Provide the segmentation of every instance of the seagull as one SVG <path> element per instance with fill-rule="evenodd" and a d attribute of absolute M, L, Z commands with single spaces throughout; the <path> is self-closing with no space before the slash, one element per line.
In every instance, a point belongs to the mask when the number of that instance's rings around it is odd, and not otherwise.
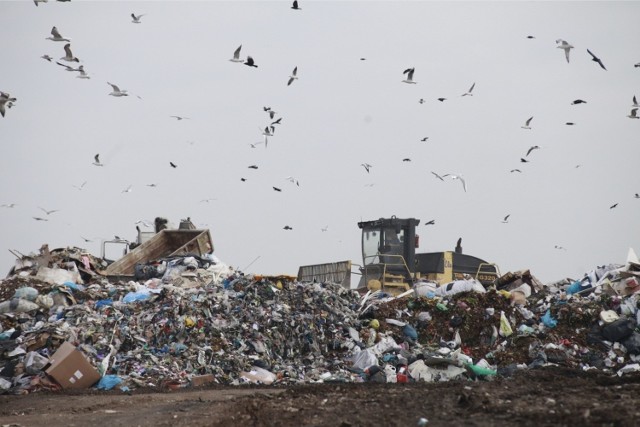
<path fill-rule="evenodd" d="M 431 172 L 434 176 L 442 181 L 444 181 L 444 180 L 443 176 L 440 175 L 432 171 Z"/>
<path fill-rule="evenodd" d="M 136 225 L 142 224 L 144 227 L 148 228 L 152 226 L 152 225 L 149 221 L 143 220 L 139 220 L 135 222 L 135 226 Z"/>
<path fill-rule="evenodd" d="M 527 39 L 535 39 L 535 36 L 527 35 L 529 36 L 526 36 Z"/>
<path fill-rule="evenodd" d="M 33 219 L 35 219 L 37 221 L 48 221 L 48 219 L 39 217 L 33 217 Z"/>
<path fill-rule="evenodd" d="M 522 158 L 519 160 L 523 163 L 526 163 L 530 161 L 523 158 Z"/>
<path fill-rule="evenodd" d="M 424 142 L 425 142 L 430 138 L 428 137 L 424 137 L 419 141 Z"/>
<path fill-rule="evenodd" d="M 632 107 L 636 108 L 640 107 L 640 106 L 637 101 L 635 94 L 632 99 L 633 102 Z"/>
<path fill-rule="evenodd" d="M 100 162 L 99 158 L 99 154 L 97 154 L 94 156 L 94 160 L 93 165 L 100 166 L 105 166 Z"/>
<path fill-rule="evenodd" d="M 11 204 L 6 204 L 0 205 L 0 207 L 7 208 L 12 208 L 18 205 L 14 203 L 9 203 Z"/>
<path fill-rule="evenodd" d="M 416 68 L 409 68 L 404 71 L 403 70 L 403 74 L 407 74 L 407 76 L 402 82 L 410 84 L 413 84 L 418 83 L 413 81 L 413 76 L 415 69 Z"/>
<path fill-rule="evenodd" d="M 83 65 L 80 65 L 78 69 L 79 73 L 80 74 L 75 77 L 77 78 L 86 79 L 90 79 L 90 77 L 85 71 Z"/>
<path fill-rule="evenodd" d="M 531 147 L 530 147 L 527 152 L 526 155 L 527 157 L 533 150 L 537 149 L 541 148 L 540 147 L 536 145 Z"/>
<path fill-rule="evenodd" d="M 618 205 L 618 203 L 617 203 L 613 204 L 613 205 L 609 207 L 609 209 L 613 209 L 617 207 Z"/>
<path fill-rule="evenodd" d="M 301 10 L 301 9 L 298 5 L 298 1 L 296 0 L 294 0 L 291 8 L 295 10 Z"/>
<path fill-rule="evenodd" d="M 47 60 L 49 62 L 51 62 L 53 58 L 50 55 L 46 54 L 44 55 L 42 55 L 41 58 Z"/>
<path fill-rule="evenodd" d="M 17 99 L 15 97 L 11 97 L 10 94 L 0 91 L 0 114 L 3 118 L 5 115 L 6 110 L 5 107 L 10 108 Z"/>
<path fill-rule="evenodd" d="M 65 56 L 59 59 L 64 60 L 70 62 L 80 62 L 80 60 L 72 54 L 70 47 L 70 43 L 67 43 L 64 47 L 65 52 Z"/>
<path fill-rule="evenodd" d="M 275 127 L 273 126 L 266 126 L 262 132 L 262 135 L 267 136 L 272 136 L 274 135 Z"/>
<path fill-rule="evenodd" d="M 93 241 L 89 239 L 82 236 L 80 236 L 82 240 L 83 239 L 84 242 L 91 242 Z"/>
<path fill-rule="evenodd" d="M 245 63 L 244 61 L 244 65 L 257 68 L 258 66 L 254 64 L 254 60 L 251 56 L 247 56 L 246 61 Z"/>
<path fill-rule="evenodd" d="M 562 39 L 557 39 L 555 43 L 560 44 L 556 47 L 564 50 L 567 63 L 569 63 L 570 53 L 570 49 L 574 48 L 574 47 Z"/>
<path fill-rule="evenodd" d="M 88 182 L 84 181 L 80 186 L 78 186 L 74 184 L 73 183 L 73 187 L 79 190 L 82 190 L 86 184 Z"/>
<path fill-rule="evenodd" d="M 635 68 L 640 68 L 640 62 L 635 64 L 634 65 Z"/>
<path fill-rule="evenodd" d="M 509 171 L 511 172 L 510 173 L 516 172 L 521 173 L 521 170 L 519 169 L 513 169 Z"/>
<path fill-rule="evenodd" d="M 459 180 L 462 184 L 463 188 L 466 193 L 467 190 L 466 183 L 462 176 L 458 175 L 448 174 L 446 174 L 442 176 L 444 177 L 449 176 L 453 179 L 455 180 Z"/>
<path fill-rule="evenodd" d="M 272 187 L 274 191 L 279 192 L 283 191 L 279 188 L 274 186 Z"/>
<path fill-rule="evenodd" d="M 409 158 L 403 158 L 402 161 L 405 162 L 411 162 L 411 159 Z"/>
<path fill-rule="evenodd" d="M 597 57 L 588 49 L 587 48 L 587 52 L 591 55 L 593 61 L 599 64 L 602 69 L 606 70 L 605 66 L 604 65 L 601 60 Z"/>
<path fill-rule="evenodd" d="M 424 224 L 425 226 L 430 225 L 435 225 L 435 220 L 433 219 L 429 221 Z"/>
<path fill-rule="evenodd" d="M 576 124 L 573 122 L 566 122 L 565 125 L 572 126 Z"/>
<path fill-rule="evenodd" d="M 66 71 L 75 72 L 79 72 L 80 70 L 80 68 L 75 68 L 61 63 L 56 61 L 56 64 L 61 66 L 65 68 Z"/>
<path fill-rule="evenodd" d="M 417 101 L 421 104 L 424 104 L 426 101 L 422 98 L 421 97 L 419 101 Z"/>
<path fill-rule="evenodd" d="M 37 7 L 38 5 L 38 4 L 42 2 L 43 3 L 45 3 L 49 1 L 47 0 L 33 0 L 34 3 Z"/>
<path fill-rule="evenodd" d="M 462 96 L 473 96 L 472 92 L 475 86 L 475 81 L 467 92 L 461 95 Z"/>
<path fill-rule="evenodd" d="M 571 104 L 571 105 L 575 105 L 580 104 L 587 103 L 586 101 L 579 99 L 574 100 Z"/>
<path fill-rule="evenodd" d="M 631 109 L 630 113 L 627 117 L 634 119 L 636 119 L 640 118 L 638 115 L 637 117 L 637 112 L 638 108 L 634 108 L 632 109 Z"/>
<path fill-rule="evenodd" d="M 177 165 L 174 163 L 170 161 L 170 163 L 169 161 L 171 167 L 173 168 L 177 168 Z"/>
<path fill-rule="evenodd" d="M 521 128 L 526 129 L 531 129 L 530 124 L 531 120 L 532 122 L 533 117 L 533 116 L 531 117 L 527 120 L 526 121 L 524 126 L 521 126 Z"/>
<path fill-rule="evenodd" d="M 287 85 L 290 86 L 293 81 L 298 79 L 297 74 L 297 66 L 293 69 L 292 74 L 289 78 Z"/>
<path fill-rule="evenodd" d="M 57 210 L 47 210 L 41 207 L 38 208 L 47 214 L 45 215 L 49 215 L 51 214 L 60 211 L 56 209 Z"/>
<path fill-rule="evenodd" d="M 132 185 L 129 185 L 127 188 L 121 191 L 123 193 L 128 193 L 132 191 Z"/>
<path fill-rule="evenodd" d="M 134 23 L 141 23 L 141 18 L 146 14 L 141 14 L 137 16 L 133 13 L 131 13 L 132 21 Z"/>
<path fill-rule="evenodd" d="M 146 184 L 146 186 L 154 188 L 157 187 L 157 184 L 153 183 L 149 184 Z"/>
<path fill-rule="evenodd" d="M 264 141 L 258 141 L 260 142 L 250 143 L 248 144 L 252 147 L 250 148 L 256 148 L 256 145 L 264 143 Z"/>
<path fill-rule="evenodd" d="M 299 186 L 299 181 L 293 177 L 291 176 L 289 176 L 285 178 L 287 180 L 292 183 L 297 184 L 295 185 Z"/>
<path fill-rule="evenodd" d="M 640 195 L 639 193 L 635 193 L 634 198 L 639 199 L 640 199 Z M 11 207 L 13 207 L 12 205 Z"/>
<path fill-rule="evenodd" d="M 172 116 L 169 117 L 175 118 L 178 121 L 184 120 L 188 120 L 190 119 L 189 117 L 185 117 L 172 115 Z"/>
<path fill-rule="evenodd" d="M 127 90 L 121 90 L 117 85 L 107 82 L 112 88 L 113 89 L 111 93 L 108 94 L 115 97 L 119 97 L 128 96 Z"/>
<path fill-rule="evenodd" d="M 248 179 L 242 177 L 240 178 L 242 182 L 244 182 Z"/>
<path fill-rule="evenodd" d="M 285 230 L 293 230 L 293 228 L 287 225 L 286 225 L 282 228 Z"/>
<path fill-rule="evenodd" d="M 242 46 L 241 44 L 234 52 L 233 56 L 234 57 L 229 60 L 232 62 L 238 62 L 240 63 L 244 61 L 240 58 L 240 53 Z"/>
<path fill-rule="evenodd" d="M 556 245 L 554 245 L 554 248 L 559 250 L 563 250 L 567 251 L 566 250 L 564 247 Z"/>
<path fill-rule="evenodd" d="M 327 225 L 323 227 L 322 226 L 321 231 L 324 232 L 328 231 L 328 227 L 330 226 Z"/>
<path fill-rule="evenodd" d="M 247 167 L 251 169 L 256 169 L 257 171 L 258 167 L 257 165 L 251 165 Z"/>
<path fill-rule="evenodd" d="M 63 41 L 70 42 L 70 40 L 66 38 L 62 37 L 58 30 L 56 26 L 54 26 L 53 28 L 52 26 L 51 34 L 52 36 L 46 38 L 46 39 L 54 41 Z"/>
<path fill-rule="evenodd" d="M 365 168 L 365 169 L 368 174 L 370 172 L 370 168 L 373 166 L 367 163 L 364 163 L 360 165 Z"/>
<path fill-rule="evenodd" d="M 437 101 L 443 102 L 448 98 L 441 97 L 436 99 L 439 100 Z"/>
<path fill-rule="evenodd" d="M 212 201 L 218 200 L 215 198 L 206 198 L 208 199 L 204 199 L 199 202 L 204 203 L 210 203 Z"/>
<path fill-rule="evenodd" d="M 504 223 L 508 223 L 508 219 L 510 216 L 510 214 L 508 214 L 508 216 L 507 214 L 501 222 Z"/>
<path fill-rule="evenodd" d="M 271 121 L 271 126 L 275 125 L 276 124 L 281 124 L 282 117 L 281 117 L 276 120 L 272 122 Z"/>

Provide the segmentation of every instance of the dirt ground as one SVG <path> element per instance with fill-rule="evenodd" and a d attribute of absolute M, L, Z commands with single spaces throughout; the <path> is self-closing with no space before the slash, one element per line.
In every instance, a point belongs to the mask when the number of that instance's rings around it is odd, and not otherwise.
<path fill-rule="evenodd" d="M 371 383 L 349 384 L 322 384 L 288 387 L 206 387 L 157 392 L 137 390 L 128 395 L 118 390 L 102 391 L 87 390 L 56 393 L 43 392 L 16 396 L 0 395 L 0 422 L 2 426 L 110 426 L 403 426 L 439 426 L 443 425 L 490 426 L 524 425 L 549 426 L 573 425 L 624 426 L 640 425 L 640 375 L 630 374 L 619 377 L 592 371 L 582 372 L 561 368 L 550 367 L 521 372 L 510 378 L 499 378 L 489 381 L 458 381 L 442 383 L 377 384 Z"/>

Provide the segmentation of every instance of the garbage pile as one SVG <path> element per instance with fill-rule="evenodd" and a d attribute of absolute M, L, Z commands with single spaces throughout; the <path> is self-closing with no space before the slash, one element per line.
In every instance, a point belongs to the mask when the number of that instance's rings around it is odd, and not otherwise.
<path fill-rule="evenodd" d="M 426 282 L 417 284 L 407 295 L 394 297 L 379 291 L 362 294 L 333 283 L 303 283 L 290 276 L 267 277 L 245 274 L 228 266 L 214 256 L 176 256 L 136 267 L 136 280 L 114 279 L 104 274 L 105 262 L 75 247 L 49 251 L 45 244 L 38 255 L 23 257 L 0 284 L 0 393 L 22 394 L 44 390 L 96 387 L 100 389 L 177 388 L 210 384 L 294 384 L 328 382 L 384 382 L 445 381 L 455 379 L 489 379 L 552 364 L 583 370 L 596 369 L 618 375 L 640 370 L 640 333 L 636 330 L 639 319 L 640 264 L 633 253 L 625 265 L 600 266 L 580 279 L 543 285 L 528 271 L 508 273 L 487 290 L 471 278 L 439 286 Z"/>

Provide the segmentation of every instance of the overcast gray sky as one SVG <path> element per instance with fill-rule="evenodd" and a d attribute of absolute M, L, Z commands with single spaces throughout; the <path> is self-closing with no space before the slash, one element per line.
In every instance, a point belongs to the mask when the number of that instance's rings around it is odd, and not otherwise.
<path fill-rule="evenodd" d="M 99 256 L 101 240 L 119 236 L 135 240 L 135 221 L 164 216 L 176 225 L 189 215 L 197 226 L 210 228 L 218 258 L 234 266 L 247 272 L 297 274 L 297 266 L 348 259 L 361 263 L 359 221 L 391 216 L 420 218 L 421 252 L 452 250 L 460 236 L 465 252 L 498 264 L 502 272 L 529 268 L 543 283 L 582 275 L 598 265 L 624 262 L 629 247 L 640 248 L 640 177 L 640 120 L 629 119 L 633 95 L 640 95 L 638 2 L 367 2 L 299 1 L 302 11 L 291 10 L 291 2 L 164 2 L 80 1 L 39 3 L 24 1 L 0 1 L 1 90 L 19 99 L 0 121 L 0 204 L 16 206 L 0 208 L 0 268 L 8 272 L 15 259 L 7 249 L 30 253 L 46 242 L 51 247 L 80 246 Z M 65 43 L 46 40 L 55 25 L 91 78 L 83 79 L 57 65 Z M 271 122 L 264 108 L 269 105 L 282 119 L 268 145 L 249 146 L 264 139 L 260 130 Z M 258 68 L 228 61 L 242 43 L 241 57 L 252 56 Z M 456 180 L 439 181 L 431 172 L 463 175 L 468 191 Z M 555 39 L 564 39 L 573 46 L 568 64 Z M 115 98 L 107 81 L 129 91 L 132 96 Z M 402 83 L 404 70 L 413 67 L 415 84 Z M 608 71 L 591 61 L 587 48 L 601 59 Z M 287 86 L 289 75 L 297 65 L 299 79 Z M 145 14 L 140 24 L 132 23 L 130 13 Z M 526 164 L 519 161 L 535 144 L 542 148 L 532 151 Z M 97 152 L 104 167 L 91 165 Z M 45 53 L 55 58 L 52 63 L 40 58 Z M 290 175 L 299 181 L 299 187 L 285 179 Z M 475 83 L 472 96 L 462 96 Z M 531 129 L 521 129 L 531 116 Z M 171 115 L 190 117 L 178 122 Z M 41 208 L 60 211 L 47 215 Z M 368 174 L 361 163 L 372 164 Z M 587 104 L 570 105 L 579 98 Z"/>

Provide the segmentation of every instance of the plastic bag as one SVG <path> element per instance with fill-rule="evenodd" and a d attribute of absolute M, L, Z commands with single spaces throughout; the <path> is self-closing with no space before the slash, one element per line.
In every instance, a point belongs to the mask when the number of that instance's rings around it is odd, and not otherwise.
<path fill-rule="evenodd" d="M 550 311 L 551 310 L 547 310 L 545 314 L 541 319 L 544 325 L 548 328 L 554 328 L 557 324 L 557 320 L 553 318 L 552 317 Z"/>
<path fill-rule="evenodd" d="M 352 357 L 353 363 L 353 368 L 359 369 L 363 371 L 371 366 L 378 365 L 378 361 L 376 356 L 370 349 L 366 349 L 357 353 Z"/>
<path fill-rule="evenodd" d="M 509 337 L 513 332 L 513 331 L 509 322 L 504 312 L 505 311 L 501 311 L 500 324 L 500 335 L 505 337 Z"/>
<path fill-rule="evenodd" d="M 100 390 L 110 390 L 123 381 L 121 378 L 116 375 L 106 375 L 102 377 L 98 383 L 97 388 Z"/>

